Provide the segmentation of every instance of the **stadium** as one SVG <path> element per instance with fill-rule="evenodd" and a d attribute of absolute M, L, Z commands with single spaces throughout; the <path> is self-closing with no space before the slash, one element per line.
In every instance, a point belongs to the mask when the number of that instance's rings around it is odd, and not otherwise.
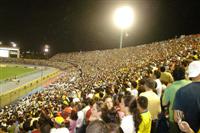
<path fill-rule="evenodd" d="M 34 51 L 37 46 L 30 45 L 33 43 L 24 45 L 11 42 L 12 46 L 5 45 L 0 42 L 0 133 L 177 133 L 181 132 L 190 133 L 200 133 L 200 34 L 196 33 L 187 35 L 183 34 L 158 41 L 153 41 L 146 43 L 135 44 L 127 39 L 128 35 L 127 22 L 123 21 L 119 24 L 122 25 L 119 40 L 119 48 L 113 47 L 109 47 L 104 49 L 76 50 L 72 49 L 68 52 L 66 49 L 55 53 L 51 52 L 61 45 L 57 44 L 52 46 L 45 42 L 42 49 Z M 77 47 L 76 42 L 85 44 L 76 33 L 75 41 L 72 43 L 65 42 L 65 45 L 69 45 L 68 49 L 74 44 L 73 48 Z M 53 43 L 57 38 L 40 37 Z M 53 27 L 53 31 L 57 31 L 56 26 L 49 24 L 47 27 L 49 31 Z M 120 20 L 125 20 L 129 13 L 125 12 Z M 37 15 L 45 14 L 44 9 Z M 33 18 L 42 18 L 31 14 Z M 87 42 L 94 42 L 92 39 Z M 67 11 L 71 11 L 69 6 Z M 66 18 L 65 21 L 71 21 Z M 33 28 L 42 31 L 33 26 Z M 63 43 L 60 40 L 56 42 Z M 25 37 L 24 33 L 21 37 Z M 68 39 L 72 36 L 68 35 Z M 105 40 L 105 42 L 113 39 Z M 60 8 L 65 7 L 61 5 Z"/>
<path fill-rule="evenodd" d="M 15 58 L 0 58 L 1 62 L 1 96 L 0 100 L 1 106 L 1 123 L 5 125 L 11 119 L 16 119 L 16 115 L 12 114 L 16 111 L 20 117 L 29 117 L 26 115 L 33 115 L 39 111 L 45 109 L 50 116 L 52 112 L 60 111 L 59 107 L 63 107 L 68 110 L 72 110 L 77 107 L 76 103 L 83 104 L 90 98 L 98 100 L 103 99 L 104 95 L 110 94 L 114 95 L 116 90 L 123 90 L 127 93 L 132 93 L 130 83 L 138 83 L 138 94 L 142 93 L 142 84 L 139 84 L 143 78 L 148 77 L 152 74 L 153 70 L 159 70 L 159 67 L 165 66 L 169 72 L 172 71 L 176 64 L 181 64 L 186 61 L 189 63 L 190 61 L 199 59 L 200 43 L 200 35 L 192 35 L 188 36 L 183 36 L 179 38 L 148 44 L 144 44 L 139 46 L 120 49 L 107 50 L 75 53 L 57 54 L 48 60 L 39 60 Z M 54 109 L 50 107 L 55 106 Z"/>

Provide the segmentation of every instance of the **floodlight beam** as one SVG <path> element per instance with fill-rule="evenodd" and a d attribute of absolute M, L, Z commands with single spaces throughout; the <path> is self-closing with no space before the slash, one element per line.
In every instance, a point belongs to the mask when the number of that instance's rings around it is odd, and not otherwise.
<path fill-rule="evenodd" d="M 132 8 L 127 6 L 124 6 L 119 8 L 115 11 L 114 16 L 114 22 L 117 27 L 120 28 L 121 32 L 120 39 L 120 48 L 122 48 L 123 44 L 123 35 L 125 30 L 129 28 L 132 24 L 134 20 L 134 14 Z"/>

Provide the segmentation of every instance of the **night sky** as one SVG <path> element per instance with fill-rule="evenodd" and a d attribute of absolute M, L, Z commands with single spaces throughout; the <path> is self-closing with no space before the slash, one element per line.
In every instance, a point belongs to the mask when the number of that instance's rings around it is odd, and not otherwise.
<path fill-rule="evenodd" d="M 188 0 L 185 3 L 184 0 L 122 0 L 66 0 L 0 0 L 0 41 L 6 43 L 13 41 L 17 43 L 22 50 L 33 50 L 40 51 L 45 44 L 49 44 L 51 53 L 92 50 L 118 48 L 119 46 L 120 30 L 113 25 L 112 17 L 114 10 L 121 5 L 129 5 L 133 7 L 135 12 L 135 23 L 127 32 L 129 36 L 124 38 L 124 42 L 123 43 L 124 47 L 164 40 L 178 36 L 183 34 L 187 35 L 200 33 L 200 2 Z"/>

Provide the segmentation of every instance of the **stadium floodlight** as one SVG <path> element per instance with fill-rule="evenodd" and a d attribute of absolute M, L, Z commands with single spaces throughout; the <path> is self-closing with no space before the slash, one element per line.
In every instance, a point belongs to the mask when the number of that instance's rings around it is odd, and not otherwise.
<path fill-rule="evenodd" d="M 46 48 L 49 48 L 49 45 L 47 44 L 46 43 L 44 47 Z"/>
<path fill-rule="evenodd" d="M 47 53 L 49 52 L 49 45 L 46 44 L 44 47 L 44 52 Z"/>
<path fill-rule="evenodd" d="M 49 50 L 50 49 L 46 48 L 44 50 L 45 53 L 49 52 Z"/>
<path fill-rule="evenodd" d="M 44 45 L 43 53 L 44 51 L 43 55 L 44 53 L 44 58 L 48 58 L 48 55 L 50 50 L 50 46 L 46 44 L 47 45 Z"/>
<path fill-rule="evenodd" d="M 17 44 L 14 42 L 10 42 L 12 45 L 12 47 L 17 47 Z"/>
<path fill-rule="evenodd" d="M 128 29 L 132 24 L 134 20 L 134 13 L 132 8 L 128 6 L 125 6 L 121 7 L 117 9 L 116 10 L 114 14 L 114 22 L 116 26 L 120 28 L 121 32 L 120 41 L 120 48 L 122 48 L 123 34 L 124 30 Z"/>

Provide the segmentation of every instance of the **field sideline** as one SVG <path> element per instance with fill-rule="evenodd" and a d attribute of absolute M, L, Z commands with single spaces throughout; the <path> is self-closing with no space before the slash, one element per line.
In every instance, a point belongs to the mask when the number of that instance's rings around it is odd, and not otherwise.
<path fill-rule="evenodd" d="M 0 64 L 0 80 L 3 80 L 10 79 L 24 75 L 31 72 L 35 71 L 36 70 L 32 67 L 29 67 L 20 65 Z"/>

